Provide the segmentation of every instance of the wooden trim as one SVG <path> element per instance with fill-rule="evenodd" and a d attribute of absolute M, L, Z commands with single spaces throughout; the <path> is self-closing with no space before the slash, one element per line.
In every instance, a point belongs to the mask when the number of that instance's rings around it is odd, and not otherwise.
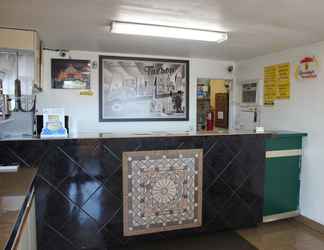
<path fill-rule="evenodd" d="M 298 156 L 302 155 L 302 150 L 300 149 L 294 149 L 292 150 L 281 150 L 267 151 L 266 154 L 266 158 L 285 157 L 296 156 Z"/>
<path fill-rule="evenodd" d="M 18 229 L 17 234 L 12 247 L 12 250 L 17 250 L 19 243 L 21 239 L 21 237 L 25 229 L 28 224 L 27 222 L 31 207 L 32 207 L 32 203 L 34 198 L 34 189 L 30 198 L 28 201 L 23 217 L 22 221 Z"/>
<path fill-rule="evenodd" d="M 301 215 L 297 217 L 296 216 L 295 220 L 300 223 L 301 223 L 310 228 L 320 233 L 324 234 L 324 225 L 321 224 L 311 219 Z"/>
<path fill-rule="evenodd" d="M 0 28 L 1 38 L 3 37 L 0 42 L 0 47 L 5 50 L 23 50 L 32 51 L 35 49 L 34 46 L 34 37 L 37 32 L 35 31 L 12 29 Z"/>
<path fill-rule="evenodd" d="M 37 32 L 38 34 L 38 30 L 36 29 L 26 29 L 16 28 L 10 27 L 0 26 L 0 29 L 12 30 L 23 31 L 28 31 Z"/>
<path fill-rule="evenodd" d="M 288 212 L 277 214 L 265 216 L 263 218 L 263 223 L 267 223 L 279 220 L 295 217 L 300 215 L 300 212 L 297 210 L 295 211 Z"/>

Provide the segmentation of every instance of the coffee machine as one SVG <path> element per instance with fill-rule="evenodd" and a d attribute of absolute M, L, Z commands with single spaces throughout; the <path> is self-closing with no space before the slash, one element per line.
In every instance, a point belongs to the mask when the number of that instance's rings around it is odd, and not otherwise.
<path fill-rule="evenodd" d="M 0 138 L 23 137 L 32 137 L 34 130 L 35 109 L 36 96 L 32 88 L 34 67 L 30 63 L 33 55 L 28 52 L 15 50 L 7 51 L 0 51 L 0 130 Z"/>

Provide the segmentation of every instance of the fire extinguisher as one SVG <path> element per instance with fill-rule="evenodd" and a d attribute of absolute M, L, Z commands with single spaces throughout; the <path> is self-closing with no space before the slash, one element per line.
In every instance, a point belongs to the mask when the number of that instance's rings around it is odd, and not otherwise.
<path fill-rule="evenodd" d="M 214 112 L 210 110 L 209 110 L 206 115 L 207 131 L 212 131 L 214 128 Z"/>

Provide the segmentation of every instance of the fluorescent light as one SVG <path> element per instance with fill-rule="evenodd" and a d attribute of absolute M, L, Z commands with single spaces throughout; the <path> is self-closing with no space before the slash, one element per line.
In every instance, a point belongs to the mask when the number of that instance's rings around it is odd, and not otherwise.
<path fill-rule="evenodd" d="M 110 28 L 110 32 L 115 33 L 124 34 L 139 35 L 159 37 L 166 37 L 180 39 L 184 39 L 214 42 L 220 43 L 228 39 L 228 34 L 224 32 L 211 31 L 205 30 L 201 30 L 184 28 L 165 26 L 155 25 L 124 22 L 112 21 Z"/>

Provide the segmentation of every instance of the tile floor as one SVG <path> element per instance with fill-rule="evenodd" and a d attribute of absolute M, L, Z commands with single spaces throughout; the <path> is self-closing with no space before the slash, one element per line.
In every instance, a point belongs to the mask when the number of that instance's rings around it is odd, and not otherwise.
<path fill-rule="evenodd" d="M 240 230 L 238 231 L 240 235 L 251 243 L 255 246 L 260 250 L 324 250 L 324 234 L 315 231 L 301 223 L 293 219 L 290 219 L 282 221 L 264 224 L 257 228 Z"/>

